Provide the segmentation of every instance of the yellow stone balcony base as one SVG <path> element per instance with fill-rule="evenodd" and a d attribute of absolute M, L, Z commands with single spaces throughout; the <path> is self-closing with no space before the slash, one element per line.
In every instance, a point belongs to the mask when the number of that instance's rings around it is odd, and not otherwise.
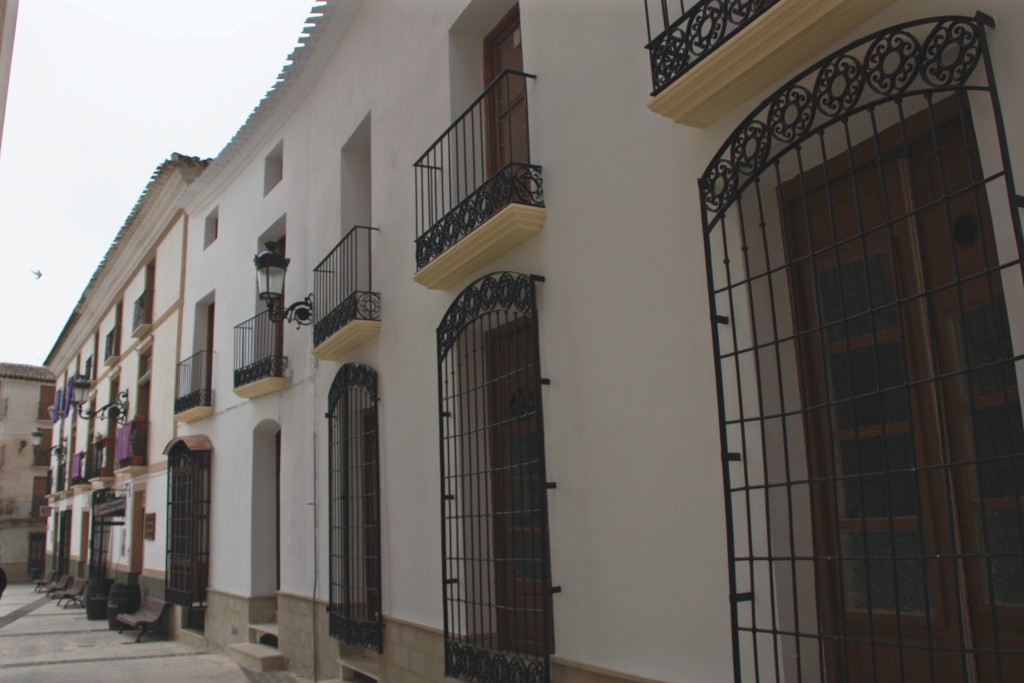
<path fill-rule="evenodd" d="M 341 328 L 327 339 L 313 349 L 313 354 L 321 360 L 340 361 L 349 353 L 363 343 L 379 335 L 381 321 L 353 320 Z"/>
<path fill-rule="evenodd" d="M 198 406 L 179 413 L 175 414 L 174 418 L 177 423 L 187 423 L 199 420 L 213 414 L 214 410 L 213 406 Z"/>
<path fill-rule="evenodd" d="M 234 388 L 234 393 L 238 396 L 242 398 L 250 399 L 278 391 L 284 388 L 288 385 L 288 378 L 284 377 L 271 376 Z"/>
<path fill-rule="evenodd" d="M 493 261 L 540 232 L 546 219 L 546 208 L 521 204 L 510 204 L 501 210 L 417 272 L 413 277 L 416 282 L 430 289 L 447 290 Z"/>
<path fill-rule="evenodd" d="M 896 1 L 890 0 L 782 0 L 741 30 L 648 102 L 648 108 L 681 124 L 699 128 L 706 127 L 754 96 L 796 70 L 867 20 Z"/>

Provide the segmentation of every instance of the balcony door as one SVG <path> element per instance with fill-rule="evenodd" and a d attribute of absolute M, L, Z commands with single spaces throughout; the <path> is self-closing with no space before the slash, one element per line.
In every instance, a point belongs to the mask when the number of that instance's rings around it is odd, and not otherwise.
<path fill-rule="evenodd" d="M 506 79 L 490 96 L 487 103 L 488 149 L 488 176 L 492 175 L 511 163 L 528 164 L 530 156 L 525 86 L 525 79 Z M 484 86 L 489 85 L 506 70 L 523 72 L 523 58 L 518 3 L 502 19 L 484 39 Z"/>
<path fill-rule="evenodd" d="M 1024 639 L 1024 505 L 1024 435 L 1008 323 L 992 223 L 966 98 L 952 96 L 783 185 L 782 200 L 811 475 L 819 618 L 828 681 L 1024 681 Z"/>

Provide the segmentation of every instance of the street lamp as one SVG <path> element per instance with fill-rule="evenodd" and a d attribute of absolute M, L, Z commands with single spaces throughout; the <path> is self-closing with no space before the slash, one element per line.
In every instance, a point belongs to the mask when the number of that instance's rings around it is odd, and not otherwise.
<path fill-rule="evenodd" d="M 72 403 L 76 406 L 79 417 L 83 419 L 89 419 L 93 417 L 112 420 L 123 426 L 127 423 L 127 416 L 129 407 L 127 390 L 120 392 L 117 400 L 91 411 L 86 406 L 89 392 L 91 388 L 91 381 L 83 375 L 76 375 L 73 381 Z"/>
<path fill-rule="evenodd" d="M 59 444 L 48 449 L 48 450 L 57 456 L 59 462 L 62 463 L 66 454 L 65 441 L 65 437 L 61 435 Z M 38 427 L 31 433 L 31 441 L 34 448 L 39 447 L 42 443 L 44 435 Z"/>
<path fill-rule="evenodd" d="M 307 295 L 303 300 L 295 302 L 283 310 L 278 304 L 283 298 L 285 276 L 290 260 L 277 251 L 277 244 L 272 241 L 265 242 L 266 250 L 253 257 L 257 273 L 257 286 L 260 300 L 266 302 L 270 318 L 274 323 L 282 321 L 293 322 L 299 326 L 312 324 L 313 307 L 312 294 Z"/>

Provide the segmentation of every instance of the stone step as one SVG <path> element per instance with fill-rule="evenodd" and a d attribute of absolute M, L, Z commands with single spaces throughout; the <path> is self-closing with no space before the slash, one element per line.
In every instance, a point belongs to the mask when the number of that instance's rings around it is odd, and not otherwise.
<path fill-rule="evenodd" d="M 254 643 L 237 643 L 227 647 L 227 652 L 236 663 L 244 668 L 257 672 L 280 671 L 285 669 L 285 658 L 277 649 Z"/>
<path fill-rule="evenodd" d="M 338 658 L 338 663 L 342 681 L 348 681 L 357 680 L 356 674 L 360 674 L 375 681 L 379 681 L 379 666 L 378 661 L 364 657 L 348 656 Z"/>
<path fill-rule="evenodd" d="M 249 624 L 249 641 L 255 643 L 276 647 L 279 635 L 277 622 L 267 622 L 269 623 Z"/>

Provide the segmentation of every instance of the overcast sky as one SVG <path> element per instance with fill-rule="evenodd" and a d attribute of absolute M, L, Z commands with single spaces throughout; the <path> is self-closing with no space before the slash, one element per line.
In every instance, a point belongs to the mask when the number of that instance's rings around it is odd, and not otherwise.
<path fill-rule="evenodd" d="M 42 364 L 94 270 L 142 192 L 155 168 L 173 152 L 211 158 L 223 148 L 272 84 L 296 43 L 314 0 L 20 0 L 0 166 L 0 362 Z M 31 270 L 44 273 L 38 280 Z"/>

